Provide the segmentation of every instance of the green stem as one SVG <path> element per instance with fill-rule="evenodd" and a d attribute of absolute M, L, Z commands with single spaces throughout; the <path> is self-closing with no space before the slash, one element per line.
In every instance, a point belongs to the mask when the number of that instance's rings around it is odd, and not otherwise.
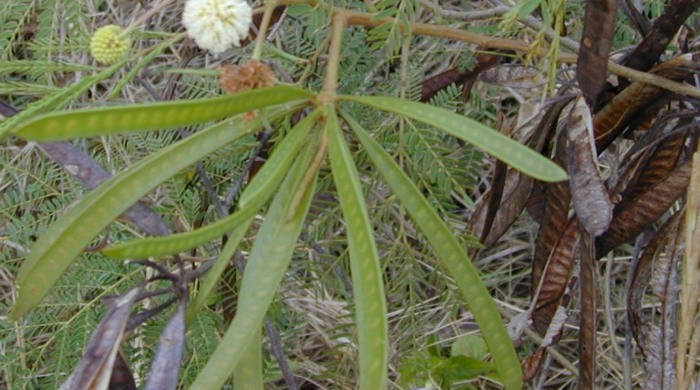
<path fill-rule="evenodd" d="M 271 18 L 274 11 L 277 5 L 278 1 L 276 0 L 268 0 L 265 1 L 263 18 L 260 25 L 257 36 L 256 43 L 252 57 L 252 60 L 260 60 Z"/>
<path fill-rule="evenodd" d="M 338 72 L 342 45 L 343 35 L 347 22 L 345 11 L 335 9 L 333 15 L 332 24 L 331 39 L 325 79 L 321 99 L 323 102 L 330 103 L 334 102 L 338 84 Z"/>

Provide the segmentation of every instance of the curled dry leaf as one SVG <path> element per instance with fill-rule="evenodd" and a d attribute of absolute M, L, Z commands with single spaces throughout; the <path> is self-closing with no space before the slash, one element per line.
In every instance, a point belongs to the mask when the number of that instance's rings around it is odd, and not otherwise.
<path fill-rule="evenodd" d="M 493 184 L 489 192 L 478 205 L 471 221 L 472 229 L 475 235 L 481 237 L 481 243 L 487 248 L 495 244 L 521 214 L 531 196 L 534 181 L 531 177 L 521 174 L 518 170 L 509 169 L 505 176 L 503 195 L 498 195 L 498 186 Z M 527 145 L 535 151 L 542 152 L 547 142 L 554 133 L 559 115 L 569 100 L 562 99 L 551 105 L 534 130 Z M 498 172 L 498 168 L 494 174 L 494 183 L 497 183 Z"/>
<path fill-rule="evenodd" d="M 589 110 L 583 98 L 579 98 L 575 103 L 568 120 L 567 127 L 569 140 L 568 145 L 568 167 L 572 197 L 575 211 L 583 227 L 594 236 L 600 236 L 608 227 L 612 218 L 612 212 L 613 206 L 598 169 L 597 154 L 592 138 L 593 129 Z"/>
<path fill-rule="evenodd" d="M 666 177 L 676 167 L 684 149 L 688 133 L 687 131 L 677 131 L 665 136 L 651 134 L 649 141 L 656 142 L 644 151 L 630 157 L 629 163 L 621 175 L 621 179 L 614 193 L 620 193 L 620 201 L 615 207 L 622 209 L 630 202 L 637 198 Z"/>
<path fill-rule="evenodd" d="M 571 255 L 575 245 L 570 244 L 578 241 L 578 226 L 567 233 L 567 228 L 569 224 L 569 208 L 571 201 L 571 193 L 568 180 L 555 183 L 545 183 L 544 188 L 544 213 L 535 245 L 535 255 L 532 262 L 532 295 L 536 301 L 533 316 L 535 329 L 543 336 L 557 307 L 544 307 L 560 296 L 564 289 L 566 280 L 563 287 L 556 283 L 550 284 L 549 276 L 541 277 L 546 273 L 551 272 L 549 263 L 553 263 L 555 268 L 554 274 L 563 276 L 567 281 L 572 262 Z M 558 136 L 554 162 L 562 166 L 566 163 L 566 134 L 562 131 Z M 558 258 L 553 252 L 558 245 L 561 254 L 568 254 L 568 258 Z M 548 295 L 546 291 L 538 291 L 553 288 L 552 294 Z M 563 269 L 555 270 L 559 265 L 563 266 Z M 578 221 L 574 222 L 578 225 Z"/>
<path fill-rule="evenodd" d="M 539 287 L 539 293 L 536 293 L 535 309 L 533 312 L 533 324 L 535 329 L 541 334 L 545 334 L 556 311 L 561 303 L 565 292 L 571 277 L 571 272 L 575 264 L 574 259 L 575 251 L 578 245 L 580 236 L 580 227 L 578 219 L 572 218 L 555 244 L 542 275 L 541 280 L 533 280 Z"/>
<path fill-rule="evenodd" d="M 145 389 L 146 390 L 168 390 L 177 388 L 178 380 L 178 374 L 181 362 L 185 339 L 185 321 L 186 301 L 183 297 L 176 311 L 162 332 Z"/>
<path fill-rule="evenodd" d="M 584 28 L 577 63 L 577 80 L 586 100 L 591 107 L 595 107 L 599 95 L 604 91 L 607 75 L 607 69 L 608 55 L 613 41 L 616 25 L 616 16 L 618 0 L 588 0 L 584 20 Z"/>
<path fill-rule="evenodd" d="M 663 14 L 656 19 L 650 31 L 645 35 L 644 40 L 640 43 L 625 61 L 625 65 L 634 69 L 645 71 L 652 67 L 658 60 L 659 58 L 685 21 L 694 11 L 695 13 L 700 5 L 700 0 L 671 0 L 665 8 Z"/>
<path fill-rule="evenodd" d="M 61 389 L 80 390 L 107 389 L 113 370 L 120 344 L 124 336 L 127 324 L 133 307 L 140 293 L 141 288 L 136 288 L 121 296 L 105 302 L 109 305 L 109 310 L 94 332 L 76 369 L 61 387 Z"/>
<path fill-rule="evenodd" d="M 685 162 L 670 173 L 669 175 L 632 201 L 625 203 L 624 207 L 615 207 L 613 219 L 609 228 L 603 235 L 598 238 L 597 255 L 600 257 L 614 248 L 636 236 L 653 223 L 660 218 L 678 198 L 684 194 L 687 188 L 691 170 L 690 162 Z"/>
<path fill-rule="evenodd" d="M 596 113 L 594 120 L 595 141 L 597 150 L 601 153 L 622 132 L 626 129 L 631 122 L 646 117 L 656 115 L 656 111 L 650 111 L 648 107 L 654 107 L 652 103 L 667 93 L 663 89 L 639 82 L 634 82 L 613 98 L 611 102 L 602 109 Z M 697 66 L 687 54 L 672 59 L 654 68 L 650 72 L 674 81 L 683 80 L 690 76 L 697 70 Z"/>
<path fill-rule="evenodd" d="M 472 69 L 463 71 L 456 68 L 451 68 L 427 79 L 423 81 L 420 102 L 429 102 L 439 91 L 443 90 L 452 84 L 460 85 L 464 85 L 463 96 L 463 100 L 467 100 L 472 86 L 477 77 L 480 73 L 489 69 L 497 65 L 502 57 L 492 54 L 482 54 L 476 57 L 477 65 Z"/>

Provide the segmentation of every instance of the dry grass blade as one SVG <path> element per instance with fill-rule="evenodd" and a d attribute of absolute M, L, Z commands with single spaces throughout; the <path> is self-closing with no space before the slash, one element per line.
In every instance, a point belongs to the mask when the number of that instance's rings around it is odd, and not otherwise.
<path fill-rule="evenodd" d="M 682 268 L 681 287 L 681 293 L 680 300 L 681 304 L 676 367 L 677 373 L 677 383 L 680 388 L 689 388 L 693 380 L 696 367 L 696 359 L 698 351 L 698 335 L 700 331 L 697 320 L 698 304 L 700 297 L 700 286 L 698 282 L 700 278 L 700 228 L 697 223 L 700 215 L 699 199 L 700 189 L 700 152 L 696 152 L 693 156 L 691 180 L 687 196 L 685 233 L 686 239 L 686 250 Z"/>
<path fill-rule="evenodd" d="M 596 341 L 597 319 L 596 310 L 597 306 L 596 301 L 596 274 L 595 241 L 594 236 L 589 232 L 581 228 L 580 291 L 579 297 L 580 303 L 579 363 L 579 368 L 578 389 L 595 389 L 596 355 Z"/>
<path fill-rule="evenodd" d="M 646 359 L 644 365 L 647 379 L 644 385 L 645 389 L 670 389 L 674 388 L 675 375 L 674 358 L 676 354 L 676 346 L 674 342 L 676 330 L 676 321 L 678 317 L 677 295 L 679 288 L 677 280 L 676 266 L 681 260 L 684 250 L 684 238 L 677 222 L 669 231 L 664 240 L 665 245 L 662 251 L 656 257 L 651 278 L 652 293 L 661 301 L 656 311 L 658 312 L 656 324 L 650 324 L 644 335 L 648 347 Z"/>
<path fill-rule="evenodd" d="M 632 276 L 628 284 L 627 307 L 627 314 L 630 320 L 631 331 L 643 355 L 647 355 L 647 340 L 643 335 L 649 331 L 649 318 L 644 317 L 642 304 L 645 292 L 649 285 L 651 279 L 653 262 L 655 258 L 660 252 L 668 237 L 671 233 L 679 228 L 679 224 L 682 213 L 676 213 L 666 221 L 647 243 L 642 254 L 636 262 L 632 264 Z"/>

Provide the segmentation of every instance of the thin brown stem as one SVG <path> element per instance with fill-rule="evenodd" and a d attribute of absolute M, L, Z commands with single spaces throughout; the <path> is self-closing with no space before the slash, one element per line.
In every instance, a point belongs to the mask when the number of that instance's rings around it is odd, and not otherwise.
<path fill-rule="evenodd" d="M 412 34 L 445 38 L 470 43 L 483 48 L 509 50 L 521 53 L 529 53 L 533 50 L 528 43 L 522 41 L 493 37 L 474 33 L 464 30 L 445 26 L 420 23 L 409 23 Z M 612 73 L 634 81 L 638 81 L 674 92 L 683 95 L 700 98 L 700 88 L 695 87 L 670 80 L 660 76 L 645 72 L 635 70 L 613 62 L 608 61 L 608 70 Z M 335 14 L 343 14 L 347 25 L 357 25 L 367 27 L 376 27 L 386 23 L 393 22 L 394 18 L 373 19 L 375 14 L 356 11 L 335 9 Z M 569 53 L 559 53 L 556 58 L 558 63 L 576 64 L 578 55 Z M 280 4 L 307 4 L 316 5 L 317 1 L 309 0 L 280 0 Z M 542 57 L 546 57 L 550 54 L 546 48 L 542 48 L 531 54 Z M 398 28 L 403 28 L 400 23 Z"/>

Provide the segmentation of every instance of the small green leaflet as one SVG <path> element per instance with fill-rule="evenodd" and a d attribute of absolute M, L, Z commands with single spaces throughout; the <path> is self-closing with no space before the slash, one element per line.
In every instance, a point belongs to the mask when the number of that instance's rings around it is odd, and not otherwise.
<path fill-rule="evenodd" d="M 302 179 L 309 166 L 315 148 L 306 147 L 289 171 L 274 199 L 250 252 L 241 284 L 236 315 L 210 359 L 189 388 L 193 390 L 205 390 L 221 388 L 250 347 L 262 325 L 263 320 L 288 267 L 311 202 L 315 189 L 316 177 L 308 187 L 302 187 Z M 304 191 L 304 196 L 297 212 L 292 212 L 294 198 L 298 191 Z M 292 215 L 291 219 L 286 217 Z"/>
<path fill-rule="evenodd" d="M 150 237 L 123 242 L 102 250 L 105 255 L 115 259 L 140 258 L 169 255 L 191 249 L 223 235 L 231 231 L 253 217 L 272 195 L 283 179 L 312 127 L 317 121 L 320 111 L 315 111 L 297 124 L 274 151 L 272 155 L 244 190 L 239 201 L 239 211 L 199 229 L 188 232 L 159 237 Z"/>
<path fill-rule="evenodd" d="M 387 388 L 387 364 L 389 347 L 386 302 L 381 264 L 374 238 L 374 232 L 367 208 L 358 171 L 342 131 L 335 111 L 332 106 L 326 107 L 327 115 L 326 129 L 329 140 L 329 154 L 333 176 L 346 226 L 355 302 L 359 344 L 359 389 L 378 390 Z"/>
<path fill-rule="evenodd" d="M 358 103 L 393 113 L 428 124 L 475 145 L 516 169 L 534 178 L 544 181 L 555 182 L 567 179 L 567 174 L 562 168 L 540 154 L 510 138 L 488 127 L 470 119 L 440 108 L 416 102 L 391 97 L 365 96 L 342 96 L 341 99 Z"/>
<path fill-rule="evenodd" d="M 479 275 L 478 271 L 472 263 L 464 249 L 435 210 L 392 158 L 359 124 L 354 118 L 342 113 L 343 118 L 350 126 L 365 149 L 376 168 L 408 212 L 433 249 L 441 263 L 448 271 L 462 291 L 491 351 L 500 379 L 508 390 L 520 389 L 522 385 L 522 373 L 518 357 L 495 304 Z"/>
<path fill-rule="evenodd" d="M 212 98 L 109 107 L 94 108 L 82 110 L 64 111 L 42 115 L 21 124 L 12 131 L 14 135 L 29 140 L 45 142 L 100 135 L 107 135 L 130 131 L 134 132 L 183 126 L 221 119 L 249 111 L 296 100 L 307 99 L 313 94 L 302 89 L 290 86 L 281 85 Z"/>
<path fill-rule="evenodd" d="M 48 228 L 34 245 L 19 271 L 17 277 L 19 295 L 11 314 L 12 319 L 19 318 L 39 303 L 71 263 L 89 243 L 91 239 L 132 204 L 155 187 L 182 169 L 216 150 L 262 126 L 260 118 L 249 123 L 242 118 L 233 118 L 198 132 L 145 158 L 109 180 L 83 198 L 79 203 Z M 282 106 L 268 109 L 269 118 L 276 118 L 291 111 L 299 106 Z"/>

